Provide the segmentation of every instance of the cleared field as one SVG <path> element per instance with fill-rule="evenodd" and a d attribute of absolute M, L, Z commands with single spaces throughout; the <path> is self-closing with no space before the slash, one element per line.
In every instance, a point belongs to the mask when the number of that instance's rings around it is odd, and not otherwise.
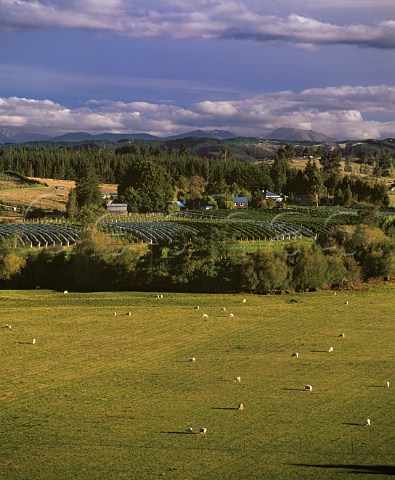
<path fill-rule="evenodd" d="M 389 478 L 395 471 L 395 363 L 394 352 L 395 284 L 385 284 L 370 291 L 308 294 L 281 296 L 252 296 L 226 295 L 165 294 L 160 300 L 148 293 L 111 293 L 69 294 L 47 291 L 0 291 L 1 331 L 1 381 L 0 464 L 3 479 L 150 479 L 155 478 L 186 479 L 329 479 L 350 478 L 350 473 L 364 474 L 364 478 Z M 207 435 L 196 435 L 200 427 L 207 427 Z M 313 385 L 313 392 L 302 391 L 305 384 Z M 184 433 L 188 426 L 193 426 L 193 434 Z M 246 406 L 242 412 L 236 409 L 240 402 Z M 371 427 L 365 426 L 365 418 L 371 418 Z M 293 351 L 299 352 L 299 358 L 290 358 Z M 241 376 L 240 384 L 233 381 L 234 376 Z M 196 363 L 187 360 L 196 356 Z"/>
<path fill-rule="evenodd" d="M 61 186 L 68 190 L 75 187 L 75 183 L 74 181 L 66 180 L 61 180 L 46 178 L 34 178 L 34 179 L 47 184 L 50 188 L 51 187 Z M 115 184 L 101 184 L 100 187 L 103 193 L 116 193 L 117 191 L 117 185 Z"/>
<path fill-rule="evenodd" d="M 16 182 L 12 181 L 1 183 L 0 194 L 0 201 L 11 206 L 15 206 L 22 210 L 27 207 L 34 208 L 41 208 L 45 210 L 51 210 L 56 209 L 61 211 L 65 211 L 69 190 L 75 187 L 75 182 L 71 181 L 39 178 L 34 179 L 48 185 L 48 187 L 40 186 L 36 187 L 19 185 L 18 188 L 15 188 Z M 117 185 L 109 184 L 101 184 L 100 187 L 103 193 L 115 193 L 117 190 Z M 62 187 L 60 189 L 55 187 Z"/>
<path fill-rule="evenodd" d="M 13 188 L 7 189 L 5 188 L 0 191 L 0 199 L 3 203 L 20 208 L 25 208 L 29 206 L 32 208 L 53 209 L 64 210 L 67 200 L 68 192 L 64 190 L 59 191 L 49 187 L 40 186 L 38 187 Z"/>

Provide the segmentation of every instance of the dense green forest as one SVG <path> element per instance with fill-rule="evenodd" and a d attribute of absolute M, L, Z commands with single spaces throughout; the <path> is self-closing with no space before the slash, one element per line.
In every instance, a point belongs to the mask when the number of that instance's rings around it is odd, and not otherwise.
<path fill-rule="evenodd" d="M 379 180 L 388 174 L 394 163 L 394 154 L 388 146 L 368 144 L 362 156 L 360 144 L 341 150 L 325 150 L 321 147 L 286 145 L 276 145 L 271 152 L 243 143 L 243 149 L 237 141 L 223 142 L 204 139 L 185 139 L 181 141 L 170 141 L 164 144 L 153 141 L 106 143 L 39 146 L 24 145 L 14 146 L 4 146 L 0 150 L 0 171 L 12 171 L 30 177 L 78 180 L 83 175 L 87 163 L 91 164 L 101 182 L 118 184 L 120 194 L 129 205 L 130 211 L 152 211 L 165 208 L 165 204 L 171 200 L 180 200 L 192 207 L 195 203 L 216 205 L 212 195 L 221 196 L 225 200 L 237 195 L 247 196 L 252 207 L 265 206 L 263 189 L 286 195 L 292 202 L 301 197 L 308 201 L 346 205 L 361 202 L 387 206 L 386 186 Z M 369 165 L 374 167 L 374 177 L 368 178 L 355 175 L 341 175 L 340 162 L 351 157 L 363 163 L 361 167 Z M 304 169 L 291 167 L 290 161 L 297 154 L 306 158 Z M 219 150 L 209 157 L 196 153 L 196 145 L 205 145 L 204 155 L 214 148 Z M 311 158 L 310 152 L 320 156 L 320 166 Z M 162 195 L 162 202 L 158 202 L 158 194 Z M 222 202 L 220 208 L 226 208 L 226 203 Z M 161 184 L 161 188 L 152 188 Z M 145 176 L 141 183 L 143 171 Z"/>

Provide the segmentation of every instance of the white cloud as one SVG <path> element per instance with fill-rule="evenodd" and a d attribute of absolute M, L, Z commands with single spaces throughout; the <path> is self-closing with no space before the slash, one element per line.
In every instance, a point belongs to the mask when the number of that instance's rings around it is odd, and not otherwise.
<path fill-rule="evenodd" d="M 293 2 L 293 14 L 269 15 L 271 2 L 203 0 L 191 2 L 153 0 L 147 7 L 146 2 L 132 2 L 125 0 L 96 0 L 67 2 L 50 0 L 0 0 L 0 29 L 6 30 L 60 28 L 110 32 L 143 38 L 157 38 L 161 37 L 182 38 L 246 39 L 262 42 L 286 43 L 306 48 L 323 45 L 342 44 L 386 49 L 395 48 L 395 22 L 382 17 L 382 21 L 340 25 L 315 19 L 309 15 L 301 15 L 296 11 L 303 9 L 303 2 Z M 366 2 L 355 1 L 353 5 L 361 4 L 366 6 Z"/>
<path fill-rule="evenodd" d="M 395 137 L 395 121 L 380 121 L 381 117 L 395 118 L 395 87 L 380 85 L 382 86 L 354 87 L 350 86 L 308 89 L 297 93 L 289 91 L 275 92 L 243 99 L 216 102 L 208 100 L 191 105 L 187 108 L 163 103 L 129 102 L 93 99 L 80 108 L 69 108 L 50 100 L 39 100 L 14 97 L 0 98 L 0 126 L 8 126 L 19 127 L 26 131 L 52 135 L 73 131 L 128 133 L 146 132 L 154 135 L 165 136 L 199 128 L 210 128 L 227 129 L 241 135 L 259 135 L 268 130 L 283 127 L 305 128 L 315 130 L 340 139 Z"/>

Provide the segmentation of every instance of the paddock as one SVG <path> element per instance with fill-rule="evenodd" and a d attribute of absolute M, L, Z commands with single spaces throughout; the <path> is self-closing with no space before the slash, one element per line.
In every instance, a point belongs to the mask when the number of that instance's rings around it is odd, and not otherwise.
<path fill-rule="evenodd" d="M 17 480 L 28 471 L 30 478 L 46 480 L 65 478 L 147 479 L 157 478 L 192 479 L 196 478 L 227 479 L 348 479 L 358 465 L 358 473 L 377 474 L 384 478 L 393 462 L 395 422 L 393 416 L 395 397 L 393 388 L 385 388 L 385 381 L 391 381 L 395 365 L 392 353 L 395 337 L 393 326 L 395 285 L 385 284 L 369 291 L 346 292 L 350 302 L 344 319 L 344 292 L 334 296 L 328 292 L 299 294 L 297 304 L 288 304 L 286 295 L 266 296 L 249 296 L 245 305 L 239 295 L 204 295 L 167 293 L 159 303 L 151 293 L 124 292 L 74 293 L 69 295 L 45 290 L 21 291 L 0 291 L 0 304 L 3 325 L 10 324 L 12 329 L 0 329 L 0 360 L 3 366 L 0 388 L 3 416 L 0 424 L 3 476 L 9 480 Z M 199 319 L 191 305 L 203 305 L 211 321 Z M 237 316 L 237 323 L 222 314 L 218 306 L 224 305 Z M 130 310 L 132 316 L 115 321 L 110 314 L 114 311 L 124 314 Z M 326 355 L 328 342 L 335 342 L 335 354 Z M 313 392 L 302 392 L 305 384 L 313 385 Z M 346 326 L 346 339 L 335 339 Z M 289 354 L 299 351 L 299 360 L 292 361 Z M 196 365 L 186 362 L 192 355 L 197 357 Z M 235 374 L 242 377 L 242 383 L 234 383 Z M 187 426 L 193 426 L 193 434 L 185 434 Z M 208 435 L 198 435 L 202 424 Z M 33 337 L 39 339 L 33 349 L 30 343 Z M 245 410 L 238 413 L 237 406 L 242 402 Z M 364 429 L 367 417 L 372 425 Z"/>

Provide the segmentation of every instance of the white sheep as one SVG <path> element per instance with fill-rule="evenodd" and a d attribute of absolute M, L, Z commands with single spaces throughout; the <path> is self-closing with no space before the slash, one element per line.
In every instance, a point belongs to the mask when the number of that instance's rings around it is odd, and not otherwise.
<path fill-rule="evenodd" d="M 339 336 L 340 337 L 344 338 L 345 336 L 345 334 L 344 333 L 340 333 Z"/>
<path fill-rule="evenodd" d="M 242 303 L 246 303 L 248 301 L 244 298 L 242 301 Z"/>
<path fill-rule="evenodd" d="M 234 377 L 233 381 L 236 383 L 240 383 L 241 381 L 241 377 L 239 376 L 235 376 L 237 377 Z"/>
<path fill-rule="evenodd" d="M 113 315 L 114 316 L 118 315 L 117 314 L 114 310 Z"/>
<path fill-rule="evenodd" d="M 365 422 L 366 426 L 370 426 L 371 424 L 371 422 L 369 418 L 367 418 Z"/>
<path fill-rule="evenodd" d="M 333 292 L 333 295 L 336 296 L 337 294 L 337 292 Z"/>
<path fill-rule="evenodd" d="M 127 316 L 131 316 L 131 312 L 129 312 L 131 311 L 127 312 L 126 316 L 127 314 Z"/>
<path fill-rule="evenodd" d="M 191 359 L 190 357 L 188 361 L 191 362 L 195 363 L 196 361 L 196 357 L 191 357 Z"/>
<path fill-rule="evenodd" d="M 291 355 L 291 357 L 296 357 L 297 359 L 299 355 L 298 352 L 293 352 Z"/>
<path fill-rule="evenodd" d="M 192 427 L 188 427 L 186 430 L 186 434 L 187 432 L 188 434 L 193 432 L 193 428 Z"/>
<path fill-rule="evenodd" d="M 234 318 L 234 314 L 232 313 L 230 313 L 229 316 L 229 318 Z"/>
<path fill-rule="evenodd" d="M 311 385 L 305 385 L 304 388 L 305 391 L 312 391 L 312 389 L 313 389 Z"/>
<path fill-rule="evenodd" d="M 198 305 L 193 308 L 199 310 L 200 308 L 200 306 Z"/>
<path fill-rule="evenodd" d="M 35 345 L 36 341 L 36 338 L 33 338 L 32 341 L 32 345 Z"/>
<path fill-rule="evenodd" d="M 238 409 L 239 411 L 244 410 L 244 405 L 245 404 L 241 403 L 239 404 L 238 405 Z"/>
<path fill-rule="evenodd" d="M 7 324 L 6 324 L 5 328 L 7 329 L 11 329 L 12 328 L 11 325 Z"/>
<path fill-rule="evenodd" d="M 208 317 L 208 315 L 207 314 L 203 314 L 202 317 L 203 319 L 207 319 Z"/>
<path fill-rule="evenodd" d="M 221 310 L 221 311 L 226 312 L 227 311 L 226 307 L 223 307 Z"/>
<path fill-rule="evenodd" d="M 386 381 L 385 386 L 387 388 L 389 388 L 390 382 L 388 381 Z"/>
<path fill-rule="evenodd" d="M 66 290 L 65 289 L 63 293 L 65 294 L 68 294 L 68 291 Z"/>
<path fill-rule="evenodd" d="M 207 432 L 207 428 L 203 427 L 199 429 L 199 433 L 205 435 Z"/>
<path fill-rule="evenodd" d="M 348 305 L 349 304 L 348 300 L 343 303 L 346 305 Z"/>
<path fill-rule="evenodd" d="M 331 347 L 329 347 L 328 351 L 329 353 L 334 351 L 334 349 L 331 345 Z"/>

